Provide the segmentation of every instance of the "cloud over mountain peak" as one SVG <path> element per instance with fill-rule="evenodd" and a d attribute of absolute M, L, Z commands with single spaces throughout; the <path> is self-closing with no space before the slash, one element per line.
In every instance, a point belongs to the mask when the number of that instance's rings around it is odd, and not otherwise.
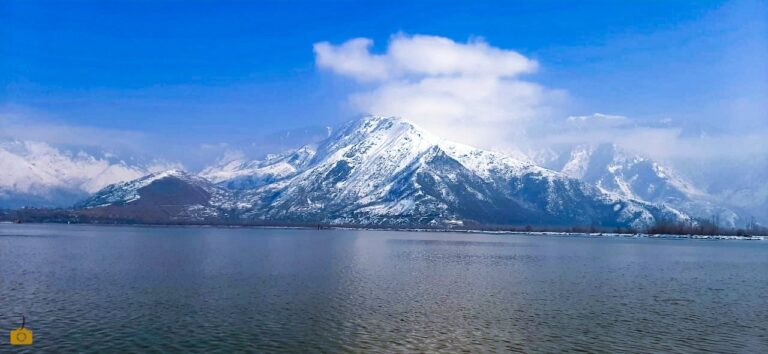
<path fill-rule="evenodd" d="M 546 117 L 551 113 L 553 106 L 565 96 L 564 92 L 545 88 L 539 84 L 521 79 L 521 75 L 537 72 L 538 62 L 512 50 L 494 47 L 479 38 L 462 43 L 440 36 L 398 34 L 391 37 L 386 51 L 382 54 L 372 53 L 373 40 L 365 38 L 355 38 L 338 45 L 322 42 L 315 44 L 316 63 L 319 67 L 368 85 L 349 97 L 349 103 L 359 111 L 379 115 L 404 117 L 447 139 L 487 148 L 504 148 L 504 141 L 518 140 L 530 120 Z"/>

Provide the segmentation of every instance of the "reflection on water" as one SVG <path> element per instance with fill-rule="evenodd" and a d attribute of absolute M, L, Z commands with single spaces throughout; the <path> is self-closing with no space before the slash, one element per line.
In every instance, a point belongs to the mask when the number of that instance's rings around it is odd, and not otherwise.
<path fill-rule="evenodd" d="M 521 246 L 510 242 L 477 241 L 461 240 L 451 240 L 429 239 L 388 239 L 387 242 L 390 243 L 411 244 L 418 245 L 438 245 L 443 246 L 447 245 L 462 246 L 492 246 L 496 247 L 511 246 Z"/>
<path fill-rule="evenodd" d="M 662 352 L 679 351 L 768 352 L 768 242 L 631 239 L 356 231 L 189 228 L 112 227 L 51 225 L 0 225 L 0 330 L 15 328 L 22 313 L 35 333 L 35 344 L 28 351 L 205 351 L 386 352 L 399 351 L 534 351 Z"/>

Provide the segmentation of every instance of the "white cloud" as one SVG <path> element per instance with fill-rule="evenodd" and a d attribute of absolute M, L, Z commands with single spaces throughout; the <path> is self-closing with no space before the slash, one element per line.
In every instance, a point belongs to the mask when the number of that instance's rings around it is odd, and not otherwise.
<path fill-rule="evenodd" d="M 567 121 L 572 124 L 584 126 L 587 125 L 599 124 L 616 125 L 625 123 L 628 121 L 627 117 L 619 115 L 614 115 L 599 113 L 593 113 L 592 115 L 572 116 L 568 117 Z"/>
<path fill-rule="evenodd" d="M 483 41 L 478 39 L 462 44 L 443 37 L 418 35 L 412 36 L 398 35 L 391 40 L 387 54 L 395 64 L 406 72 L 411 73 L 430 75 L 474 75 L 494 77 L 512 77 L 520 74 L 534 72 L 538 65 L 535 61 L 531 60 L 516 52 L 492 47 Z"/>
<path fill-rule="evenodd" d="M 530 121 L 551 115 L 553 109 L 566 96 L 564 92 L 548 89 L 538 84 L 520 79 L 520 75 L 537 71 L 538 63 L 514 51 L 496 48 L 478 39 L 461 44 L 443 37 L 419 35 L 410 36 L 399 34 L 391 38 L 386 51 L 382 54 L 371 53 L 373 43 L 370 39 L 358 38 L 336 45 L 325 42 L 315 44 L 317 66 L 370 85 L 362 91 L 351 95 L 349 102 L 356 111 L 378 115 L 403 117 L 444 138 L 487 148 L 506 148 L 511 140 L 519 140 Z"/>
<path fill-rule="evenodd" d="M 340 74 L 352 77 L 360 81 L 377 80 L 382 80 L 388 78 L 391 70 L 384 57 L 371 55 L 369 51 L 373 44 L 372 40 L 365 38 L 357 38 L 348 41 L 338 46 L 334 46 L 327 42 L 316 43 L 314 46 L 316 57 L 316 63 L 319 67 L 328 68 Z"/>
<path fill-rule="evenodd" d="M 539 64 L 514 51 L 495 48 L 478 39 L 465 43 L 458 43 L 444 37 L 420 35 L 408 36 L 399 33 L 391 39 L 386 53 L 381 55 L 371 54 L 372 40 L 365 38 L 355 38 L 336 46 L 326 41 L 314 44 L 317 65 L 360 81 L 386 81 L 413 75 L 422 76 L 467 76 L 512 77 L 525 73 L 535 72 Z"/>

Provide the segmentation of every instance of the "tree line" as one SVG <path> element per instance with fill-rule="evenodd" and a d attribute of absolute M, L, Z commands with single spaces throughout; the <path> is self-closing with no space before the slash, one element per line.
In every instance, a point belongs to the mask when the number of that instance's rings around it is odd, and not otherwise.
<path fill-rule="evenodd" d="M 646 231 L 650 234 L 694 235 L 715 235 L 738 236 L 764 236 L 768 235 L 768 227 L 760 226 L 753 217 L 746 223 L 745 227 L 741 228 L 722 227 L 720 221 L 719 216 L 713 216 L 709 219 L 703 218 L 693 219 L 686 222 L 673 220 L 663 219 L 657 222 Z"/>

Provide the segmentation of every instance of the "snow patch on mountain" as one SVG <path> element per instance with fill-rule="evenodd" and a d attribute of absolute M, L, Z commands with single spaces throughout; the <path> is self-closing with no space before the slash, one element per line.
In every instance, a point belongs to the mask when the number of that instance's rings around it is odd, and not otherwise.
<path fill-rule="evenodd" d="M 296 150 L 281 154 L 269 155 L 263 160 L 248 161 L 241 157 L 228 160 L 220 160 L 218 164 L 208 167 L 199 174 L 215 183 L 219 183 L 234 189 L 254 188 L 275 182 L 295 174 L 309 162 L 315 154 L 313 146 L 305 146 Z"/>

